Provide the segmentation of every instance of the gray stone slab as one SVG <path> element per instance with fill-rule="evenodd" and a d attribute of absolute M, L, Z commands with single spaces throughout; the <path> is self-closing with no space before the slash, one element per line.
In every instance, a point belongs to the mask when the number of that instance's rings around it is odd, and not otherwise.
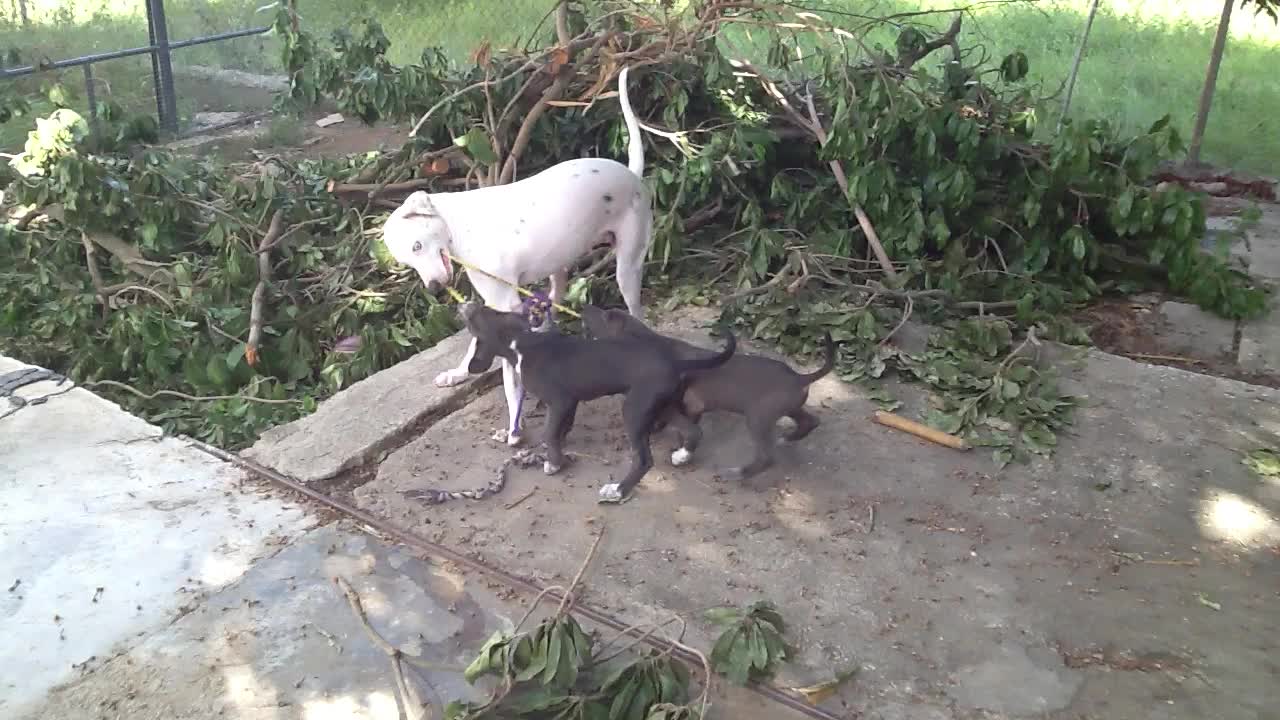
<path fill-rule="evenodd" d="M 315 518 L 291 499 L 258 492 L 241 492 L 246 479 L 240 471 L 196 449 L 84 389 L 74 389 L 0 419 L 0 589 L 0 668 L 0 717 L 12 718 L 37 705 L 50 688 L 75 678 L 80 671 L 131 647 L 140 635 L 166 626 L 208 595 L 237 582 L 256 559 L 269 554 L 316 523 Z M 63 389 L 46 380 L 16 391 L 29 401 Z M 0 374 L 27 366 L 0 356 Z M 86 707 L 63 717 L 98 717 Z M 11 409 L 6 399 L 0 398 L 0 413 Z"/>
<path fill-rule="evenodd" d="M 1216 316 L 1192 304 L 1177 302 L 1164 302 L 1159 307 L 1159 338 L 1162 345 L 1172 352 L 1199 357 L 1229 357 L 1234 346 L 1235 321 Z"/>
<path fill-rule="evenodd" d="M 828 706 L 845 716 L 910 718 L 957 717 L 952 683 L 960 681 L 973 705 L 996 703 L 1011 717 L 1045 717 L 1037 708 L 1060 707 L 1054 716 L 1145 717 L 1157 706 L 1170 719 L 1260 720 L 1280 701 L 1269 629 L 1280 626 L 1280 607 L 1273 602 L 1280 572 L 1280 487 L 1260 481 L 1239 460 L 1247 449 L 1280 445 L 1280 392 L 1090 351 L 1068 380 L 1084 402 L 1053 458 L 996 471 L 988 452 L 955 452 L 871 423 L 872 406 L 853 388 L 828 377 L 812 386 L 810 404 L 823 422 L 805 441 L 781 448 L 778 466 L 746 486 L 722 479 L 717 469 L 739 462 L 751 448 L 739 419 L 709 414 L 703 421 L 706 437 L 693 466 L 672 468 L 668 433 L 655 440 L 656 465 L 630 501 L 620 506 L 598 506 L 597 489 L 623 473 L 629 458 L 616 398 L 583 404 L 565 448 L 579 457 L 555 477 L 536 467 L 512 471 L 507 492 L 486 502 L 459 501 L 429 508 L 403 502 L 402 492 L 423 487 L 428 479 L 388 472 L 353 492 L 360 507 L 453 547 L 482 549 L 487 561 L 550 582 L 572 578 L 583 549 L 602 525 L 608 528 L 589 578 L 586 600 L 640 622 L 677 613 L 689 619 L 688 644 L 710 648 L 718 630 L 700 618 L 705 608 L 766 598 L 779 605 L 798 655 L 781 669 L 780 682 L 791 686 L 817 682 L 852 664 L 862 671 Z M 413 452 L 458 459 L 450 467 L 464 487 L 485 485 L 511 450 L 485 439 L 503 410 L 497 390 L 429 428 Z M 1122 673 L 1089 661 L 1095 657 L 1161 658 L 1161 670 Z M 1000 671 L 1011 681 L 997 698 L 980 697 Z M 921 393 L 898 387 L 914 404 Z M 517 509 L 506 503 L 527 496 Z"/>
<path fill-rule="evenodd" d="M 266 432 L 244 455 L 254 461 L 308 483 L 324 480 L 376 457 L 388 449 L 386 443 L 417 423 L 452 411 L 472 397 L 479 386 L 492 380 L 496 369 L 456 387 L 438 388 L 433 384 L 437 373 L 456 367 L 466 351 L 471 336 L 463 331 L 406 360 L 356 383 L 320 404 L 313 414 Z"/>

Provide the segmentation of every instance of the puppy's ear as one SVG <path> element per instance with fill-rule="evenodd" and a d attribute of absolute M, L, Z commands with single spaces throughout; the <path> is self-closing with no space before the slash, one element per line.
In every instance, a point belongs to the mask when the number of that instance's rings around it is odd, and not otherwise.
<path fill-rule="evenodd" d="M 437 215 L 428 193 L 420 190 L 414 192 L 407 197 L 400 207 L 402 211 L 401 216 L 405 218 L 422 217 L 432 217 Z"/>
<path fill-rule="evenodd" d="M 623 332 L 627 327 L 630 316 L 627 312 L 615 309 L 609 309 L 603 313 L 603 321 L 609 328 L 615 332 Z"/>

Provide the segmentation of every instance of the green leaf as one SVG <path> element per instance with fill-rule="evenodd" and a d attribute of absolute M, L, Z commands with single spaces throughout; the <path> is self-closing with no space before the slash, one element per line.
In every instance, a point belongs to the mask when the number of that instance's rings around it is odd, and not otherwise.
<path fill-rule="evenodd" d="M 547 631 L 549 638 L 546 665 L 542 678 L 542 682 L 545 686 L 551 684 L 556 678 L 557 674 L 560 670 L 561 658 L 561 654 L 563 650 L 563 644 L 562 634 L 556 631 L 552 628 L 548 628 Z"/>
<path fill-rule="evenodd" d="M 726 625 L 737 622 L 743 615 L 742 611 L 737 608 L 729 607 L 720 607 L 716 608 L 712 608 L 704 612 L 704 617 L 709 621 L 718 625 Z"/>
<path fill-rule="evenodd" d="M 206 364 L 205 371 L 208 379 L 217 389 L 225 389 L 230 380 L 230 375 L 227 369 L 223 358 L 210 356 Z"/>
<path fill-rule="evenodd" d="M 232 370 L 236 369 L 245 357 L 246 343 L 238 343 L 228 352 L 225 359 L 227 369 Z"/>
<path fill-rule="evenodd" d="M 731 682 L 737 685 L 746 685 L 750 678 L 751 662 L 751 657 L 745 632 L 739 631 L 735 635 L 729 658 L 726 677 Z"/>
<path fill-rule="evenodd" d="M 618 694 L 614 696 L 613 701 L 610 705 L 609 716 L 610 720 L 624 720 L 625 714 L 629 708 L 632 700 L 639 690 L 639 682 L 634 680 L 623 685 Z"/>
<path fill-rule="evenodd" d="M 1246 454 L 1242 461 L 1248 468 L 1262 477 L 1275 478 L 1280 478 L 1280 454 L 1270 449 L 1256 449 Z"/>
<path fill-rule="evenodd" d="M 1006 401 L 1016 399 L 1021 394 L 1021 386 L 1015 381 L 1008 379 L 1003 379 L 1000 384 L 1001 397 Z"/>
<path fill-rule="evenodd" d="M 464 150 L 474 160 L 485 165 L 493 165 L 498 159 L 493 151 L 491 141 L 487 134 L 481 128 L 473 127 L 464 135 L 454 139 L 454 144 Z"/>
<path fill-rule="evenodd" d="M 1012 462 L 1013 458 L 1013 451 L 1009 448 L 998 448 L 993 451 L 993 460 L 998 469 L 1002 469 Z"/>

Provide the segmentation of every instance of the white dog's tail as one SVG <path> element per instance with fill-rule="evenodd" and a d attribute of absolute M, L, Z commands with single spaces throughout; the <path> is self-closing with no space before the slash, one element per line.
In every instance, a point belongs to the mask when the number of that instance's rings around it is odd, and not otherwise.
<path fill-rule="evenodd" d="M 619 76 L 619 98 L 628 134 L 628 168 L 637 176 L 643 178 L 645 163 L 643 142 L 640 127 L 629 100 L 627 85 L 630 67 L 624 67 Z"/>

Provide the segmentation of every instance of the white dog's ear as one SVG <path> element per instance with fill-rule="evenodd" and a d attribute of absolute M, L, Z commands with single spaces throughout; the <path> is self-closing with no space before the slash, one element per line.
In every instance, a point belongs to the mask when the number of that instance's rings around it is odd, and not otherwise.
<path fill-rule="evenodd" d="M 437 214 L 432 203 L 428 193 L 420 190 L 414 192 L 408 196 L 402 204 L 402 217 L 408 218 L 415 217 L 432 217 Z"/>

